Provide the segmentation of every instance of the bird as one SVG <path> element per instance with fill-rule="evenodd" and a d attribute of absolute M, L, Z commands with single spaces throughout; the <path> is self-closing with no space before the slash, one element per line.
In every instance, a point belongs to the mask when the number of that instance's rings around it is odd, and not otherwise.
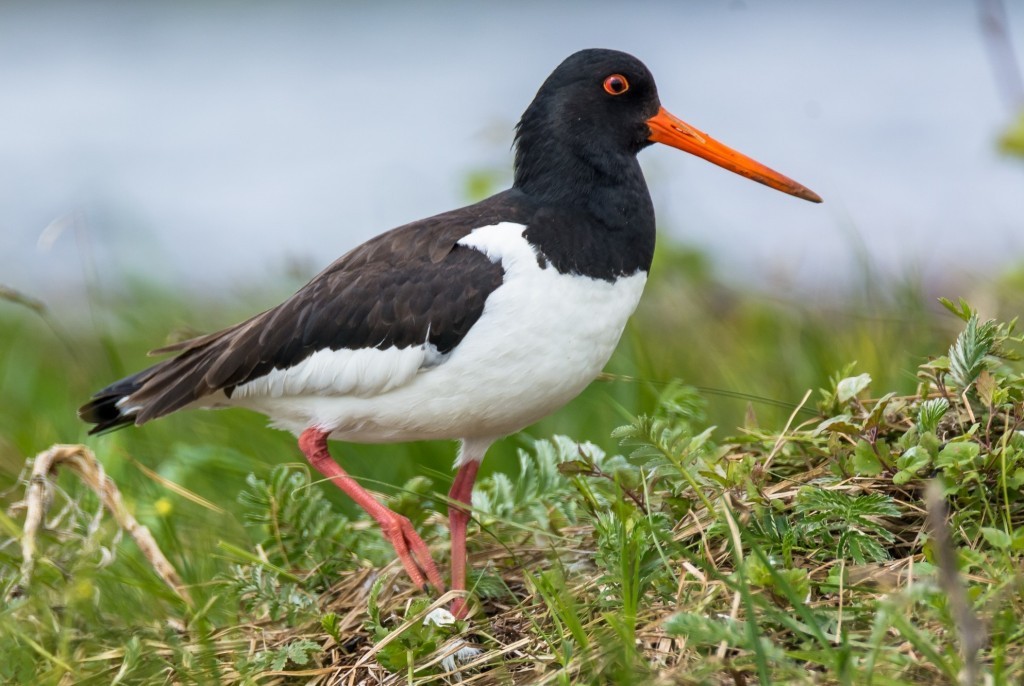
<path fill-rule="evenodd" d="M 153 351 L 172 356 L 99 390 L 78 412 L 93 434 L 144 423 L 183 409 L 241 407 L 269 416 L 271 426 L 293 432 L 305 459 L 375 519 L 415 586 L 445 592 L 445 583 L 427 545 L 406 518 L 389 509 L 349 475 L 331 455 L 327 439 L 351 443 L 389 443 L 444 439 L 460 441 L 449 499 L 451 589 L 461 592 L 451 605 L 455 617 L 466 617 L 466 534 L 473 486 L 482 460 L 493 442 L 535 423 L 572 400 L 604 369 L 641 297 L 655 250 L 655 214 L 637 153 L 655 143 L 671 146 L 795 197 L 817 203 L 822 199 L 808 188 L 730 148 L 672 115 L 662 106 L 652 73 L 637 57 L 614 49 L 585 49 L 568 56 L 545 80 L 515 127 L 512 187 L 481 201 L 394 228 L 348 251 L 279 305 L 225 329 Z"/>

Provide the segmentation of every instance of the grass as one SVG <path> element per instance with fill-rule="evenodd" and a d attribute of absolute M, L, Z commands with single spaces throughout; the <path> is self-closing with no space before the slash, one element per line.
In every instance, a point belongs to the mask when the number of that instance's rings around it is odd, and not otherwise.
<path fill-rule="evenodd" d="M 914 284 L 873 278 L 837 297 L 774 297 L 723 284 L 699 255 L 669 246 L 661 249 L 648 292 L 605 376 L 565 410 L 494 447 L 475 490 L 470 535 L 474 615 L 465 623 L 426 626 L 421 618 L 447 602 L 412 590 L 378 533 L 332 488 L 312 482 L 290 435 L 265 429 L 263 419 L 240 411 L 183 414 L 137 429 L 88 440 L 73 411 L 90 392 L 143 363 L 143 352 L 162 343 L 173 326 L 212 329 L 243 316 L 216 303 L 194 312 L 173 296 L 138 284 L 126 295 L 92 298 L 90 317 L 53 314 L 35 301 L 0 302 L 0 489 L 7 512 L 0 516 L 0 591 L 14 596 L 0 612 L 0 680 L 13 683 L 426 683 L 446 680 L 485 683 L 831 683 L 848 684 L 1015 683 L 1024 678 L 1022 582 L 1024 454 L 1024 400 L 1016 334 L 998 318 L 1022 310 L 1020 276 L 1014 273 L 971 293 L 989 309 L 981 318 L 960 302 L 944 307 Z M 416 523 L 443 563 L 452 444 L 332 447 L 344 466 Z M 91 489 L 64 468 L 51 475 L 48 516 L 38 535 L 31 579 L 21 578 L 26 461 L 56 443 L 81 443 L 95 452 L 135 519 L 147 528 L 188 589 L 186 600 L 165 582 Z M 454 664 L 444 657 L 468 643 L 483 651 Z M 251 313 L 280 294 L 248 295 Z"/>

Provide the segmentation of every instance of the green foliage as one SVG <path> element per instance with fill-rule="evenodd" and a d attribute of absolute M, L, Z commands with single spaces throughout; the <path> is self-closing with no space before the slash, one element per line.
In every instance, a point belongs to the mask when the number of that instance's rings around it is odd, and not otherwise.
<path fill-rule="evenodd" d="M 942 397 L 927 399 L 921 403 L 918 409 L 917 425 L 916 428 L 919 435 L 931 434 L 933 435 L 937 433 L 939 423 L 946 414 L 950 408 L 950 403 L 946 398 Z"/>
<path fill-rule="evenodd" d="M 257 652 L 251 660 L 242 660 L 238 665 L 240 673 L 247 676 L 255 676 L 267 670 L 280 671 L 289 666 L 300 668 L 309 664 L 315 654 L 322 652 L 322 648 L 311 640 L 305 639 L 296 639 L 279 648 L 271 650 L 264 650 Z"/>
<path fill-rule="evenodd" d="M 724 470 L 715 446 L 709 441 L 716 427 L 707 427 L 697 433 L 692 426 L 704 420 L 704 403 L 695 389 L 674 382 L 663 390 L 656 413 L 649 416 L 641 415 L 632 422 L 613 431 L 611 435 L 619 440 L 621 445 L 631 449 L 628 458 L 631 464 L 640 468 L 635 483 L 644 483 L 648 475 L 654 477 L 651 483 L 667 490 L 668 504 L 676 516 L 683 516 L 698 499 L 706 508 L 712 503 L 707 494 L 736 484 L 749 473 L 744 463 L 734 463 Z"/>
<path fill-rule="evenodd" d="M 470 622 L 441 627 L 421 621 L 433 599 L 420 595 L 401 577 L 378 577 L 367 601 L 367 579 L 394 555 L 373 526 L 328 484 L 311 480 L 303 469 L 271 467 L 299 457 L 292 437 L 263 429 L 263 419 L 240 412 L 186 414 L 98 439 L 90 438 L 135 514 L 148 525 L 197 600 L 189 608 L 166 589 L 128 539 L 97 514 L 98 502 L 74 481 L 60 477 L 33 581 L 25 594 L 0 608 L 0 681 L 22 683 L 140 683 L 255 683 L 309 679 L 265 672 L 339 666 L 363 682 L 429 680 L 441 667 L 422 668 L 448 642 L 472 628 L 492 654 L 482 681 L 572 683 L 934 683 L 954 681 L 966 663 L 955 612 L 941 580 L 939 550 L 924 521 L 923 488 L 939 477 L 950 507 L 950 530 L 969 607 L 989 628 L 978 659 L 993 683 L 1017 683 L 1024 675 L 1021 566 L 1024 555 L 1024 392 L 1014 322 L 982 321 L 965 301 L 946 305 L 964 323 L 955 332 L 912 284 L 865 282 L 862 295 L 828 303 L 766 298 L 717 284 L 706 260 L 662 250 L 646 296 L 606 376 L 566 410 L 530 429 L 535 437 L 565 432 L 592 442 L 557 437 L 497 444 L 473 500 L 471 591 L 483 608 Z M 0 377 L 0 470 L 8 477 L 7 506 L 24 491 L 15 479 L 26 457 L 49 444 L 83 437 L 72 410 L 91 390 L 139 365 L 144 349 L 162 341 L 169 320 L 211 329 L 238 318 L 213 309 L 198 311 L 143 288 L 119 303 L 97 302 L 94 328 L 75 328 L 30 305 L 0 311 L 0 356 L 9 361 Z M 443 523 L 437 494 L 451 461 L 451 445 L 344 447 L 344 468 L 375 487 L 400 485 L 387 502 L 416 523 L 444 569 Z M 0 516 L 0 586 L 6 593 L 18 583 L 20 512 Z M 986 299 L 1011 314 L 1024 306 L 1018 281 Z M 807 388 L 823 388 L 817 409 L 796 407 Z M 679 376 L 704 388 L 660 383 Z"/>
<path fill-rule="evenodd" d="M 585 627 L 586 619 L 585 608 L 581 607 L 569 585 L 561 568 L 556 566 L 546 570 L 541 570 L 534 574 L 527 571 L 525 577 L 534 595 L 540 598 L 547 611 L 548 622 L 544 624 L 533 619 L 534 630 L 538 633 L 563 670 L 569 670 L 577 660 L 582 660 L 584 670 L 589 672 L 592 668 L 590 661 L 591 639 Z"/>
<path fill-rule="evenodd" d="M 578 460 L 581 455 L 603 456 L 603 452 L 594 445 L 577 443 L 563 436 L 556 436 L 549 440 L 533 441 L 533 453 L 522 449 L 518 450 L 519 470 L 515 478 L 498 471 L 480 480 L 473 492 L 473 509 L 483 527 L 488 527 L 497 522 L 522 525 L 538 531 L 556 533 L 561 527 L 577 522 L 578 504 L 567 496 L 572 492 L 571 485 L 560 476 L 560 467 Z"/>
<path fill-rule="evenodd" d="M 385 616 L 378 603 L 379 594 L 386 578 L 382 577 L 373 584 L 368 601 L 368 619 L 364 625 L 377 643 L 382 644 L 375 654 L 375 659 L 386 669 L 392 672 L 407 673 L 411 681 L 413 675 L 436 674 L 444 670 L 439 666 L 417 668 L 417 664 L 434 655 L 444 642 L 457 636 L 465 629 L 465 622 L 455 621 L 448 623 L 431 620 L 429 613 L 431 602 L 425 598 L 417 598 L 410 602 L 403 616 Z"/>
<path fill-rule="evenodd" d="M 337 613 L 333 612 L 327 612 L 321 616 L 320 621 L 321 626 L 328 635 L 337 643 L 341 643 L 343 639 L 339 630 L 339 617 Z"/>
<path fill-rule="evenodd" d="M 482 600 L 501 599 L 511 599 L 511 592 L 505 580 L 488 568 L 483 569 L 467 570 L 467 585 L 474 595 Z"/>
<path fill-rule="evenodd" d="M 665 631 L 670 635 L 684 637 L 696 645 L 708 648 L 716 648 L 723 644 L 734 649 L 745 649 L 749 647 L 749 630 L 746 622 L 727 618 L 711 618 L 688 612 L 681 612 L 673 615 L 665 621 Z M 785 653 L 767 637 L 758 637 L 758 641 L 762 650 L 769 659 L 778 662 L 785 661 Z"/>
<path fill-rule="evenodd" d="M 247 488 L 239 494 L 239 501 L 243 506 L 245 519 L 260 533 L 258 543 L 271 563 L 284 569 L 311 572 L 313 577 L 309 581 L 313 588 L 325 588 L 342 570 L 355 568 L 374 546 L 368 544 L 372 536 L 353 530 L 347 517 L 335 511 L 332 505 L 325 499 L 320 485 L 312 486 L 307 471 L 279 464 L 272 469 L 266 481 L 251 474 L 246 478 Z"/>
<path fill-rule="evenodd" d="M 229 580 L 233 596 L 237 598 L 243 611 L 255 620 L 267 618 L 275 622 L 284 622 L 289 626 L 294 626 L 299 619 L 305 619 L 316 612 L 318 607 L 318 598 L 302 589 L 298 584 L 291 582 L 282 582 L 277 574 L 258 565 L 241 566 L 235 565 Z"/>
<path fill-rule="evenodd" d="M 672 383 L 661 393 L 656 413 L 649 416 L 643 414 L 630 424 L 620 427 L 612 432 L 612 437 L 618 439 L 622 446 L 631 449 L 628 457 L 631 462 L 641 466 L 656 474 L 673 474 L 692 473 L 698 462 L 706 459 L 712 446 L 707 445 L 714 426 L 695 434 L 692 425 L 703 421 L 705 402 L 694 388 Z"/>
<path fill-rule="evenodd" d="M 756 556 L 750 556 L 745 561 L 744 572 L 752 585 L 757 586 L 771 590 L 778 597 L 786 598 L 787 596 L 798 599 L 807 598 L 811 591 L 812 585 L 809 571 L 801 567 L 781 567 L 771 564 L 772 560 L 767 563 L 761 558 Z"/>
<path fill-rule="evenodd" d="M 951 347 L 948 354 L 950 365 L 949 377 L 958 388 L 966 389 L 972 385 L 981 373 L 990 367 L 997 330 L 995 321 L 978 322 L 976 315 L 972 315 L 968 320 L 966 327 Z"/>
<path fill-rule="evenodd" d="M 812 550 L 812 555 L 825 559 L 849 559 L 858 564 L 883 561 L 890 558 L 884 546 L 893 542 L 895 537 L 878 518 L 899 517 L 901 513 L 890 496 L 880 493 L 856 495 L 814 486 L 806 486 L 800 490 L 794 504 L 794 513 L 796 517 L 795 535 L 800 544 Z M 821 548 L 820 552 L 813 552 L 815 548 Z"/>
<path fill-rule="evenodd" d="M 870 385 L 871 379 L 870 375 L 866 374 L 851 376 L 857 365 L 857 362 L 849 362 L 841 371 L 831 374 L 829 378 L 829 387 L 818 389 L 822 398 L 819 405 L 823 415 L 830 417 L 841 412 L 845 405 L 859 393 Z"/>
<path fill-rule="evenodd" d="M 395 512 L 408 518 L 413 525 L 420 528 L 436 508 L 433 496 L 434 490 L 434 481 L 426 476 L 415 476 L 405 482 L 398 490 L 395 496 L 388 501 L 388 507 Z"/>

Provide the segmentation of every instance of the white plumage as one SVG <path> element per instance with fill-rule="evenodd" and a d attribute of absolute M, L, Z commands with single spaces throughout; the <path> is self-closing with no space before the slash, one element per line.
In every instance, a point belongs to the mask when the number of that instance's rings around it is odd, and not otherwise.
<path fill-rule="evenodd" d="M 237 387 L 232 394 L 232 400 L 254 397 L 282 398 L 307 395 L 373 397 L 408 383 L 429 360 L 437 360 L 441 357 L 434 345 L 424 344 L 416 347 L 379 349 L 373 348 L 332 350 L 328 349 L 319 350 L 296 365 L 285 369 L 275 369 L 266 375 Z"/>

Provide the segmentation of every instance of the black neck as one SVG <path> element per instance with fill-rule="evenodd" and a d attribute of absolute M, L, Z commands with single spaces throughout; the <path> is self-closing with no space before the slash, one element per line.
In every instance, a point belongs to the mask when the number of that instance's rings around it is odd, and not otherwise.
<path fill-rule="evenodd" d="M 655 244 L 655 220 L 652 202 L 641 170 L 635 154 L 611 154 L 593 147 L 575 152 L 570 146 L 555 140 L 531 140 L 531 131 L 521 128 L 519 134 L 513 188 L 527 195 L 538 207 L 536 218 L 527 229 L 526 236 L 561 273 L 573 273 L 609 280 L 649 270 Z"/>

